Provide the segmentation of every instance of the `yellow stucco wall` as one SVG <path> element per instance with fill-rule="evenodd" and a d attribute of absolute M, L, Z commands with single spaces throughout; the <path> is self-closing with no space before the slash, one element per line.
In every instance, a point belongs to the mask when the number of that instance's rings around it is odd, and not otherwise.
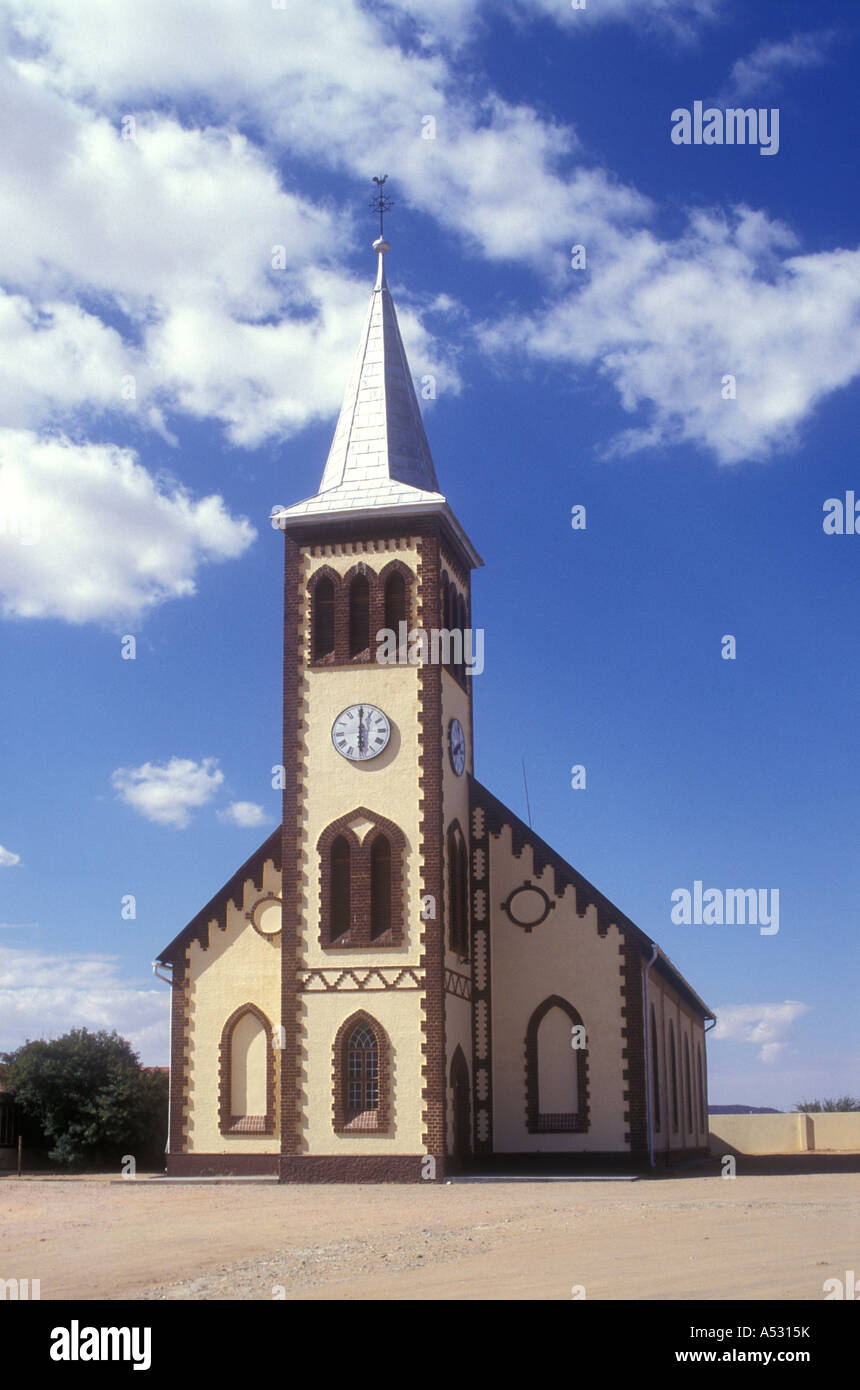
<path fill-rule="evenodd" d="M 189 948 L 189 1075 L 186 1130 L 189 1151 L 207 1153 L 272 1153 L 278 1151 L 277 1108 L 274 1135 L 221 1135 L 219 1125 L 219 1046 L 224 1024 L 238 1007 L 253 1002 L 265 1014 L 273 1028 L 280 1025 L 280 935 L 266 940 L 244 916 L 259 898 L 269 894 L 280 895 L 280 875 L 270 860 L 264 866 L 262 892 L 249 880 L 245 881 L 242 908 L 229 904 L 225 932 L 211 922 L 209 948 L 205 951 L 195 940 Z M 276 1078 L 279 1053 L 275 1050 Z"/>
<path fill-rule="evenodd" d="M 330 972 L 379 964 L 418 967 L 422 949 L 419 767 L 419 688 L 417 667 L 372 663 L 304 670 L 300 687 L 301 735 L 304 753 L 299 793 L 302 816 L 304 967 Z M 303 1153 L 422 1153 L 423 1118 L 420 1079 L 423 991 L 414 988 L 375 992 L 346 989 L 302 994 L 303 1080 L 306 1102 Z M 405 835 L 403 943 L 396 947 L 325 951 L 319 943 L 319 837 L 328 825 L 350 811 L 362 806 L 393 821 Z M 335 1135 L 332 1125 L 332 1045 L 340 1025 L 360 1007 L 377 1019 L 388 1033 L 392 1050 L 392 1126 L 388 1134 Z M 418 541 L 375 551 L 356 543 L 303 550 L 299 589 L 301 621 L 306 634 L 309 629 L 308 579 L 323 564 L 344 575 L 361 560 L 378 574 L 394 557 L 417 573 Z M 331 726 L 342 709 L 362 701 L 381 707 L 391 723 L 391 738 L 384 752 L 366 763 L 354 763 L 340 756 L 331 742 Z M 416 583 L 417 621 L 421 626 L 420 594 Z"/>
<path fill-rule="evenodd" d="M 813 1151 L 860 1152 L 860 1112 L 821 1112 L 754 1115 L 710 1115 L 710 1145 L 712 1154 L 719 1155 L 734 1152 L 746 1154 L 786 1154 Z"/>
<path fill-rule="evenodd" d="M 598 936 L 596 908 L 590 908 L 583 919 L 576 916 L 574 891 L 570 887 L 543 923 L 528 933 L 511 922 L 499 905 L 528 878 L 553 897 L 553 871 L 547 868 L 541 876 L 535 874 L 531 847 L 526 845 L 520 858 L 513 856 L 510 827 L 503 827 L 500 837 L 490 836 L 490 909 L 492 917 L 493 1147 L 500 1152 L 533 1152 L 622 1151 L 629 1147 L 625 1142 L 621 1016 L 621 932 L 611 925 L 605 937 Z M 550 995 L 560 995 L 577 1009 L 586 1027 L 589 1056 L 590 1127 L 587 1133 L 529 1133 L 526 1126 L 525 1038 L 529 1019 L 537 1007 Z"/>

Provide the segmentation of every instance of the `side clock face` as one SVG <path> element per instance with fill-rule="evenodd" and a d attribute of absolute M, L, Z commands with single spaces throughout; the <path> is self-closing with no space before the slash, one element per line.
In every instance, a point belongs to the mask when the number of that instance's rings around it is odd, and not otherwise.
<path fill-rule="evenodd" d="M 466 746 L 464 733 L 460 723 L 455 717 L 451 722 L 449 728 L 449 748 L 452 767 L 458 776 L 462 775 L 466 761 Z"/>
<path fill-rule="evenodd" d="M 337 716 L 332 727 L 331 736 L 335 748 L 342 756 L 352 761 L 364 761 L 374 758 L 384 750 L 390 739 L 390 723 L 382 710 L 370 704 L 361 704 L 348 707 Z"/>

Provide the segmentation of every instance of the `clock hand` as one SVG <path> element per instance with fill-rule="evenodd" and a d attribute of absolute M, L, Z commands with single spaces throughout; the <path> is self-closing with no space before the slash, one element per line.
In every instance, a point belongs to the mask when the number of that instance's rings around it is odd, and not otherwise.
<path fill-rule="evenodd" d="M 358 718 L 359 725 L 358 738 L 359 753 L 364 751 L 364 740 L 363 717 L 363 707 L 359 707 Z"/>

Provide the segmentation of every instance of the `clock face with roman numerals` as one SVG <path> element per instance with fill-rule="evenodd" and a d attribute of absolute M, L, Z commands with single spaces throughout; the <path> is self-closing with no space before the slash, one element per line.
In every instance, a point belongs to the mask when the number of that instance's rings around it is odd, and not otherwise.
<path fill-rule="evenodd" d="M 338 715 L 332 727 L 332 741 L 337 751 L 344 757 L 352 761 L 364 761 L 374 758 L 384 750 L 390 740 L 390 723 L 382 710 L 370 704 L 357 704 L 347 708 Z"/>

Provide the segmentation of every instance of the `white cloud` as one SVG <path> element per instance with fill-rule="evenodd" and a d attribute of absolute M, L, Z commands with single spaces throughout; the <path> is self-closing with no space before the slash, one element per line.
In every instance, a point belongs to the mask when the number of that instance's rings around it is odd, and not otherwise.
<path fill-rule="evenodd" d="M 643 411 L 647 422 L 628 431 L 618 443 L 625 450 L 680 441 L 709 448 L 723 464 L 765 458 L 777 448 L 793 444 L 796 430 L 819 401 L 860 374 L 860 251 L 841 250 L 815 255 L 782 255 L 794 239 L 784 227 L 749 209 L 737 208 L 729 218 L 712 211 L 695 214 L 684 237 L 664 243 L 646 231 L 597 249 L 591 282 L 550 303 L 545 312 L 486 326 L 481 335 L 487 348 L 506 355 L 524 345 L 531 356 L 579 366 L 595 363 L 614 383 L 627 412 Z M 736 377 L 736 398 L 723 398 L 723 378 Z"/>
<path fill-rule="evenodd" d="M 244 828 L 248 828 L 266 825 L 271 822 L 271 816 L 258 804 L 246 801 L 235 801 L 223 810 L 217 812 L 218 819 L 225 823 Z"/>
<path fill-rule="evenodd" d="M 357 239 L 350 220 L 284 190 L 282 172 L 303 159 L 363 181 L 383 167 L 398 170 L 398 199 L 433 217 L 485 259 L 529 264 L 552 288 L 545 312 L 519 314 L 480 340 L 523 342 L 533 356 L 606 373 L 627 410 L 643 414 L 619 444 L 626 449 L 676 442 L 696 443 L 729 464 L 789 446 L 817 403 L 860 373 L 856 324 L 860 303 L 854 251 L 801 254 L 782 228 L 759 212 L 696 213 L 685 235 L 663 241 L 647 229 L 654 209 L 637 189 L 621 184 L 579 147 L 575 130 L 464 78 L 470 55 L 433 47 L 432 37 L 464 39 L 492 10 L 477 0 L 443 0 L 436 9 L 406 0 L 371 11 L 350 0 L 315 6 L 288 0 L 284 10 L 211 0 L 204 15 L 170 0 L 151 0 L 144 18 L 133 0 L 78 0 L 72 13 L 60 0 L 13 0 L 17 37 L 4 103 L 12 141 L 0 149 L 0 174 L 9 189 L 13 220 L 0 248 L 0 274 L 13 279 L 20 302 L 10 307 L 21 388 L 10 402 L 20 424 L 80 405 L 112 411 L 118 371 L 130 362 L 138 380 L 138 418 L 168 437 L 171 410 L 221 422 L 230 441 L 249 448 L 335 413 L 368 287 L 338 264 L 342 249 Z M 688 33 L 724 13 L 716 0 L 611 0 L 576 13 L 560 0 L 511 0 L 506 13 L 555 19 L 566 35 L 602 19 L 666 25 Z M 442 349 L 414 314 L 402 315 L 413 370 L 435 374 L 440 390 L 457 389 L 456 348 Z M 828 36 L 808 35 L 757 50 L 736 73 L 765 75 L 815 60 Z M 590 279 L 564 295 L 565 248 L 575 241 L 588 245 Z M 53 393 L 49 383 L 66 351 L 87 366 Z M 87 312 L 64 302 L 79 283 L 91 289 Z M 270 270 L 271 246 L 287 247 L 287 271 Z M 724 402 L 719 387 L 729 373 L 737 378 L 737 399 Z M 122 116 L 135 116 L 136 139 L 120 139 Z M 189 102 L 207 115 L 200 130 L 188 122 Z M 438 122 L 435 140 L 420 138 L 427 114 Z M 55 217 L 42 215 L 45 184 L 50 184 Z M 132 327 L 120 337 L 111 310 L 126 316 Z M 260 147 L 236 131 L 238 126 L 260 130 Z"/>
<path fill-rule="evenodd" d="M 19 855 L 6 849 L 0 844 L 0 866 L 9 867 L 17 865 L 21 862 Z"/>
<path fill-rule="evenodd" d="M 23 618 L 59 617 L 73 623 L 134 621 L 164 599 L 194 594 L 196 571 L 203 564 L 237 557 L 247 549 L 256 533 L 246 518 L 231 518 L 220 496 L 213 495 L 194 501 L 184 489 L 161 487 L 129 450 L 107 445 L 78 445 L 63 437 L 40 438 L 26 430 L 0 430 L 0 592 L 5 616 Z"/>
<path fill-rule="evenodd" d="M 217 767 L 217 758 L 208 758 L 199 763 L 173 756 L 167 764 L 160 764 L 148 762 L 136 768 L 119 768 L 112 773 L 112 783 L 122 800 L 150 821 L 180 829 L 186 828 L 190 822 L 190 811 L 211 801 L 224 779 L 224 775 Z"/>
<path fill-rule="evenodd" d="M 785 72 L 820 66 L 829 60 L 831 48 L 837 36 L 834 30 L 794 34 L 790 39 L 760 43 L 750 54 L 734 62 L 729 79 L 732 100 L 747 97 L 753 99 L 776 86 Z"/>
<path fill-rule="evenodd" d="M 26 948 L 0 947 L 0 1051 L 11 1051 L 29 1039 L 60 1036 L 71 1029 L 85 1027 L 93 1031 L 115 1029 L 141 1053 L 142 1064 L 159 1065 L 169 1061 L 169 1021 L 170 991 L 165 983 L 148 989 L 119 975 L 115 957 L 95 954 L 55 954 Z"/>
<path fill-rule="evenodd" d="M 718 1022 L 710 1036 L 716 1041 L 731 1041 L 756 1045 L 759 1060 L 770 1065 L 779 1058 L 788 1044 L 790 1031 L 794 1022 L 808 1012 L 811 1006 L 797 1001 L 786 1001 L 778 1004 L 729 1005 L 717 1010 Z"/>

